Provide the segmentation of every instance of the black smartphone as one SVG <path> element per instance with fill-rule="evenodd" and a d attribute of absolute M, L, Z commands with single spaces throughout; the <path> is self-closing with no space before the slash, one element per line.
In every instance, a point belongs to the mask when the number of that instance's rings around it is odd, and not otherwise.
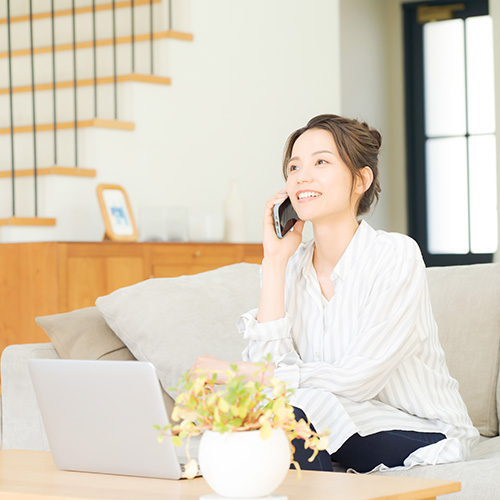
<path fill-rule="evenodd" d="M 289 196 L 281 203 L 275 205 L 273 210 L 274 218 L 274 225 L 276 234 L 279 238 L 283 238 L 292 228 L 298 220 L 300 220 L 297 214 L 292 205 Z"/>

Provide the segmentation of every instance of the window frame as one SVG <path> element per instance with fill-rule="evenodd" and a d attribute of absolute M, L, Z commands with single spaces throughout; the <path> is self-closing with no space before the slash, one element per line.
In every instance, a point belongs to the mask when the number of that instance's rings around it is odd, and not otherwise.
<path fill-rule="evenodd" d="M 493 254 L 478 254 L 470 252 L 466 254 L 433 254 L 428 251 L 427 203 L 426 188 L 426 151 L 424 85 L 423 28 L 424 24 L 417 21 L 417 14 L 419 6 L 440 6 L 460 3 L 464 5 L 464 10 L 454 11 L 451 19 L 465 19 L 469 17 L 489 15 L 488 0 L 439 0 L 437 1 L 420 1 L 403 4 L 404 65 L 405 87 L 406 160 L 408 223 L 408 234 L 417 241 L 421 249 L 424 260 L 427 266 L 439 266 L 464 265 L 478 263 L 488 263 L 493 261 Z"/>

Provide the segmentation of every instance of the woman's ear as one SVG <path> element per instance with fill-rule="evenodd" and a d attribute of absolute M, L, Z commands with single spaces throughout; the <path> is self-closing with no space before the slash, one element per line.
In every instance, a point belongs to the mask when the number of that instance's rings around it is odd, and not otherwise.
<path fill-rule="evenodd" d="M 361 169 L 357 178 L 356 189 L 356 193 L 361 195 L 365 193 L 370 187 L 373 181 L 373 170 L 368 166 L 366 166 Z"/>

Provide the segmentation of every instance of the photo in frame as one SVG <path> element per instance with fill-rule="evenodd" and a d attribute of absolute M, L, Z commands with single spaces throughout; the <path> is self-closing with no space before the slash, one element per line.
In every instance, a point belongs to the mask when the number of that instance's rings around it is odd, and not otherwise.
<path fill-rule="evenodd" d="M 101 184 L 97 186 L 97 194 L 105 226 L 105 231 L 104 240 L 125 241 L 129 241 L 133 242 L 138 240 L 138 231 L 126 191 L 119 185 Z"/>

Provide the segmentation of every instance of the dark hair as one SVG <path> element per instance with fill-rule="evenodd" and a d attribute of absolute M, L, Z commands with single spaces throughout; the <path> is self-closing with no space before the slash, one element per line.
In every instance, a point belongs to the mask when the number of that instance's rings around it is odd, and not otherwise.
<path fill-rule="evenodd" d="M 381 134 L 375 129 L 370 127 L 367 123 L 331 114 L 323 114 L 312 118 L 305 127 L 299 129 L 292 133 L 286 142 L 283 161 L 283 174 L 286 180 L 288 176 L 288 166 L 296 140 L 305 132 L 312 129 L 322 129 L 331 133 L 337 147 L 340 157 L 351 172 L 353 180 L 361 175 L 360 171 L 366 166 L 370 167 L 373 173 L 373 181 L 371 185 L 361 198 L 357 208 L 357 216 L 361 215 L 369 211 L 374 199 L 378 200 L 381 191 L 378 167 L 378 156 L 382 140 Z"/>

